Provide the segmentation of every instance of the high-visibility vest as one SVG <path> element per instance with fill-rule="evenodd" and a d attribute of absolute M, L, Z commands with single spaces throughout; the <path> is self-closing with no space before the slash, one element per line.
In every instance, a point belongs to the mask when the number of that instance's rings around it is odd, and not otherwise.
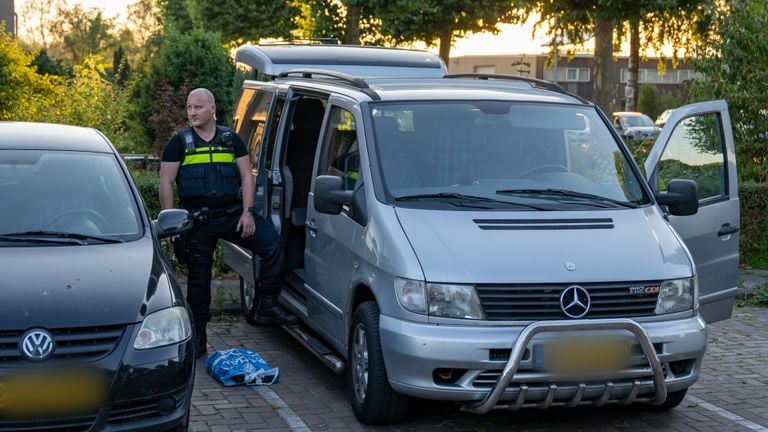
<path fill-rule="evenodd" d="M 240 176 L 236 165 L 232 141 L 232 129 L 218 125 L 215 139 L 203 147 L 196 146 L 191 128 L 183 129 L 181 133 L 184 139 L 185 151 L 177 179 L 178 192 L 181 200 L 207 198 L 219 198 L 236 197 L 240 189 Z"/>

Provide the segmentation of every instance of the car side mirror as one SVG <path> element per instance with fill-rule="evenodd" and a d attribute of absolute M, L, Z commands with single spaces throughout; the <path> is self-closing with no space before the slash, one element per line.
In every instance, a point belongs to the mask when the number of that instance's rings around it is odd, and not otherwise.
<path fill-rule="evenodd" d="M 353 191 L 344 189 L 344 179 L 338 176 L 324 175 L 314 178 L 314 206 L 317 211 L 321 213 L 332 214 L 339 214 L 344 206 L 352 203 L 353 199 Z"/>
<path fill-rule="evenodd" d="M 655 195 L 657 202 L 661 205 L 667 206 L 669 214 L 677 216 L 686 216 L 696 214 L 698 210 L 698 201 L 697 184 L 695 180 L 681 179 L 673 179 L 668 184 L 667 191 L 663 192 L 659 192 Z"/>
<path fill-rule="evenodd" d="M 159 239 L 181 234 L 192 228 L 193 224 L 192 218 L 188 211 L 183 209 L 167 209 L 160 212 L 157 219 L 153 221 L 157 235 Z"/>

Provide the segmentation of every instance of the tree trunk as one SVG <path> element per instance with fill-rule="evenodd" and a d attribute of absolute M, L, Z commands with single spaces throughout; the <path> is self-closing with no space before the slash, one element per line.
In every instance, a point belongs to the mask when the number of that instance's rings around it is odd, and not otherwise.
<path fill-rule="evenodd" d="M 595 24 L 595 48 L 594 55 L 595 65 L 593 86 L 593 102 L 609 115 L 614 111 L 615 104 L 616 84 L 613 57 L 613 22 L 601 19 L 596 19 Z"/>
<path fill-rule="evenodd" d="M 360 45 L 360 28 L 361 6 L 348 6 L 346 12 L 346 17 L 345 21 L 346 25 L 343 43 L 345 44 Z"/>
<path fill-rule="evenodd" d="M 630 20 L 630 49 L 628 61 L 628 74 L 627 85 L 625 89 L 626 103 L 626 111 L 637 111 L 637 97 L 639 94 L 638 82 L 639 62 L 639 47 L 640 41 L 639 20 Z"/>
<path fill-rule="evenodd" d="M 450 53 L 453 37 L 453 29 L 447 29 L 440 35 L 439 50 L 439 55 L 445 63 L 447 67 L 448 63 L 449 65 Z"/>

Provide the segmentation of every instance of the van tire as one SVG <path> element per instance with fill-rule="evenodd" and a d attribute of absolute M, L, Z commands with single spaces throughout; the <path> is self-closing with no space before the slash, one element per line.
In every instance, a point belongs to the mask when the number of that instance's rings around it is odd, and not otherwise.
<path fill-rule="evenodd" d="M 680 390 L 671 392 L 668 391 L 666 401 L 659 405 L 651 405 L 651 409 L 655 411 L 668 411 L 677 407 L 684 399 L 687 393 L 688 388 Z"/>
<path fill-rule="evenodd" d="M 255 324 L 254 318 L 256 310 L 256 306 L 254 301 L 255 297 L 255 288 L 253 284 L 246 282 L 244 278 L 240 276 L 240 302 L 242 313 L 248 323 Z"/>
<path fill-rule="evenodd" d="M 407 413 L 409 398 L 394 391 L 389 384 L 382 353 L 379 328 L 379 309 L 376 303 L 368 301 L 358 306 L 353 315 L 351 329 L 348 342 L 348 364 L 347 371 L 348 393 L 355 416 L 361 422 L 367 424 L 377 424 L 396 423 L 402 420 Z"/>

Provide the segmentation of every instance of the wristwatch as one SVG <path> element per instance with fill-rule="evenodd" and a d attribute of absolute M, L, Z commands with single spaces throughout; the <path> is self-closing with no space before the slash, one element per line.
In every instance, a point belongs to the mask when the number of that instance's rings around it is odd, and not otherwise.
<path fill-rule="evenodd" d="M 252 214 L 255 214 L 256 208 L 252 206 L 250 207 L 246 207 L 244 210 Z"/>

